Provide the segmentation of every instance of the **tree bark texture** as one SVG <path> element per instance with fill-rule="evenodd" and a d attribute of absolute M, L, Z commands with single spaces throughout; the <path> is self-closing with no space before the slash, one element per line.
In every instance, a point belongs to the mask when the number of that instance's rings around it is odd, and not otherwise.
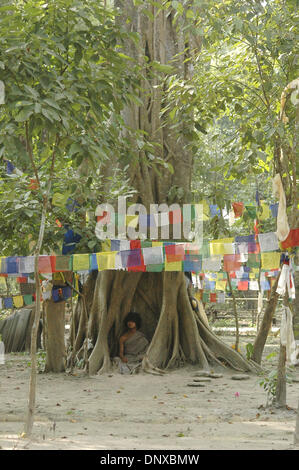
<path fill-rule="evenodd" d="M 295 430 L 294 437 L 294 443 L 295 445 L 299 445 L 299 399 L 298 401 L 298 405 L 297 414 Z"/>
<path fill-rule="evenodd" d="M 254 348 L 252 358 L 257 364 L 261 364 L 263 351 L 270 329 L 271 329 L 272 321 L 276 308 L 279 296 L 279 295 L 276 291 L 278 283 L 279 275 L 276 280 L 271 289 L 270 299 L 269 300 L 257 335 L 254 344 Z"/>
<path fill-rule="evenodd" d="M 281 408 L 282 408 L 286 406 L 286 346 L 284 346 L 280 344 L 280 348 L 278 364 L 277 375 L 277 383 L 275 397 L 275 403 L 276 407 Z"/>
<path fill-rule="evenodd" d="M 46 300 L 45 305 L 46 338 L 46 349 L 47 353 L 46 357 L 45 372 L 54 372 L 56 373 L 65 371 L 65 361 L 66 357 L 65 338 L 65 301 L 55 302 L 52 300 Z"/>

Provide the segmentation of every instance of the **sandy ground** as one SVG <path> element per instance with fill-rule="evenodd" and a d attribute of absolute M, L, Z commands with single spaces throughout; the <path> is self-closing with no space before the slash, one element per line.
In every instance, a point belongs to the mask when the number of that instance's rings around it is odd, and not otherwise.
<path fill-rule="evenodd" d="M 248 380 L 236 381 L 231 378 L 236 372 L 217 367 L 213 371 L 222 373 L 224 377 L 212 379 L 200 388 L 188 387 L 199 368 L 191 366 L 169 372 L 164 376 L 154 376 L 141 373 L 130 377 L 115 373 L 88 378 L 79 370 L 76 375 L 58 374 L 38 374 L 37 405 L 33 438 L 29 440 L 19 437 L 23 430 L 28 394 L 30 369 L 28 365 L 29 355 L 11 354 L 6 356 L 6 363 L 0 367 L 0 445 L 2 449 L 13 450 L 32 449 L 79 450 L 133 450 L 138 449 L 149 450 L 204 450 L 275 450 L 299 449 L 292 444 L 299 396 L 299 384 L 294 382 L 287 385 L 287 401 L 289 409 L 281 410 L 265 408 L 266 395 L 259 383 L 260 378 L 251 374 Z M 294 378 L 299 378 L 299 367 L 293 373 Z"/>

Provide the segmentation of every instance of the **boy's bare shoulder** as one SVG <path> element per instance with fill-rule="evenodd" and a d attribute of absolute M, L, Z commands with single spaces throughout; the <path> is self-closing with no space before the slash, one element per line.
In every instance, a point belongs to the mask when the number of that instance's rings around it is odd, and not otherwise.
<path fill-rule="evenodd" d="M 126 341 L 128 339 L 129 335 L 130 334 L 126 333 L 125 334 L 121 336 L 119 341 L 122 342 Z"/>

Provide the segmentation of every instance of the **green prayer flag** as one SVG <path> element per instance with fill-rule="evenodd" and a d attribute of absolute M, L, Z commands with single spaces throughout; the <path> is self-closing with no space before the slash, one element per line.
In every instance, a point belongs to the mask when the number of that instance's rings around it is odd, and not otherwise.
<path fill-rule="evenodd" d="M 33 299 L 32 295 L 25 295 L 23 296 L 24 302 L 25 305 L 30 305 L 32 303 Z"/>
<path fill-rule="evenodd" d="M 150 264 L 146 266 L 146 271 L 149 272 L 162 272 L 164 269 L 164 263 L 160 263 L 162 264 Z"/>
<path fill-rule="evenodd" d="M 259 268 L 260 264 L 260 254 L 255 254 L 251 253 L 253 254 L 248 254 L 248 259 L 246 263 L 247 266 L 251 268 Z"/>

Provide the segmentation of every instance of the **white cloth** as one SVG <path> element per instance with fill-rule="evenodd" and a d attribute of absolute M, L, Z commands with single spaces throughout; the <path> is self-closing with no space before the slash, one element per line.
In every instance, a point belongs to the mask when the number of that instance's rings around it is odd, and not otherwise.
<path fill-rule="evenodd" d="M 218 292 L 217 295 L 217 303 L 225 303 L 225 292 Z"/>
<path fill-rule="evenodd" d="M 273 180 L 273 193 L 279 198 L 279 202 L 277 218 L 277 235 L 279 240 L 282 241 L 286 240 L 290 230 L 286 210 L 286 198 L 281 179 L 280 174 L 276 174 Z"/>
<path fill-rule="evenodd" d="M 274 232 L 270 232 L 266 233 L 258 234 L 258 236 L 260 247 L 261 252 L 270 252 L 275 251 L 279 249 L 278 239 L 276 233 Z"/>
<path fill-rule="evenodd" d="M 50 291 L 44 291 L 46 292 L 42 292 L 42 299 L 45 300 L 50 300 L 52 296 L 52 292 Z"/>
<path fill-rule="evenodd" d="M 6 364 L 5 363 L 5 347 L 3 342 L 1 340 L 0 343 L 0 365 Z"/>
<path fill-rule="evenodd" d="M 119 251 L 125 251 L 130 250 L 130 241 L 128 240 L 120 240 L 120 244 Z"/>
<path fill-rule="evenodd" d="M 20 257 L 19 264 L 19 269 L 20 273 L 33 273 L 34 271 L 34 263 L 35 257 L 33 256 L 29 256 L 25 257 Z"/>
<path fill-rule="evenodd" d="M 121 256 L 120 252 L 117 252 L 115 256 L 115 268 L 113 269 L 117 270 L 121 270 L 125 269 L 122 264 Z"/>
<path fill-rule="evenodd" d="M 221 261 L 222 257 L 220 256 L 213 256 L 209 258 L 204 258 L 202 261 L 202 271 L 212 271 L 210 272 L 216 271 L 220 271 L 221 267 Z"/>
<path fill-rule="evenodd" d="M 263 306 L 263 291 L 259 291 L 258 296 L 257 312 L 260 313 L 261 313 Z"/>
<path fill-rule="evenodd" d="M 294 299 L 295 299 L 295 289 L 293 273 L 290 265 L 284 264 L 281 272 L 277 287 L 276 292 L 281 295 L 285 295 L 287 288 L 289 298 Z"/>
<path fill-rule="evenodd" d="M 5 104 L 5 86 L 3 81 L 0 81 L 0 104 Z"/>
<path fill-rule="evenodd" d="M 249 281 L 249 290 L 258 291 L 259 289 L 258 281 L 254 280 L 250 280 L 252 281 Z"/>
<path fill-rule="evenodd" d="M 47 300 L 51 299 L 52 295 L 52 291 L 53 285 L 49 280 L 44 280 L 42 283 L 42 298 L 43 300 Z"/>
<path fill-rule="evenodd" d="M 145 265 L 154 264 L 160 264 L 164 262 L 163 251 L 163 247 L 147 247 L 142 249 L 143 256 Z"/>
<path fill-rule="evenodd" d="M 297 347 L 294 337 L 293 329 L 292 314 L 289 308 L 285 306 L 285 309 L 282 315 L 280 330 L 280 340 L 282 345 L 286 347 L 286 362 L 294 365 L 298 363 L 299 361 L 296 359 Z"/>

